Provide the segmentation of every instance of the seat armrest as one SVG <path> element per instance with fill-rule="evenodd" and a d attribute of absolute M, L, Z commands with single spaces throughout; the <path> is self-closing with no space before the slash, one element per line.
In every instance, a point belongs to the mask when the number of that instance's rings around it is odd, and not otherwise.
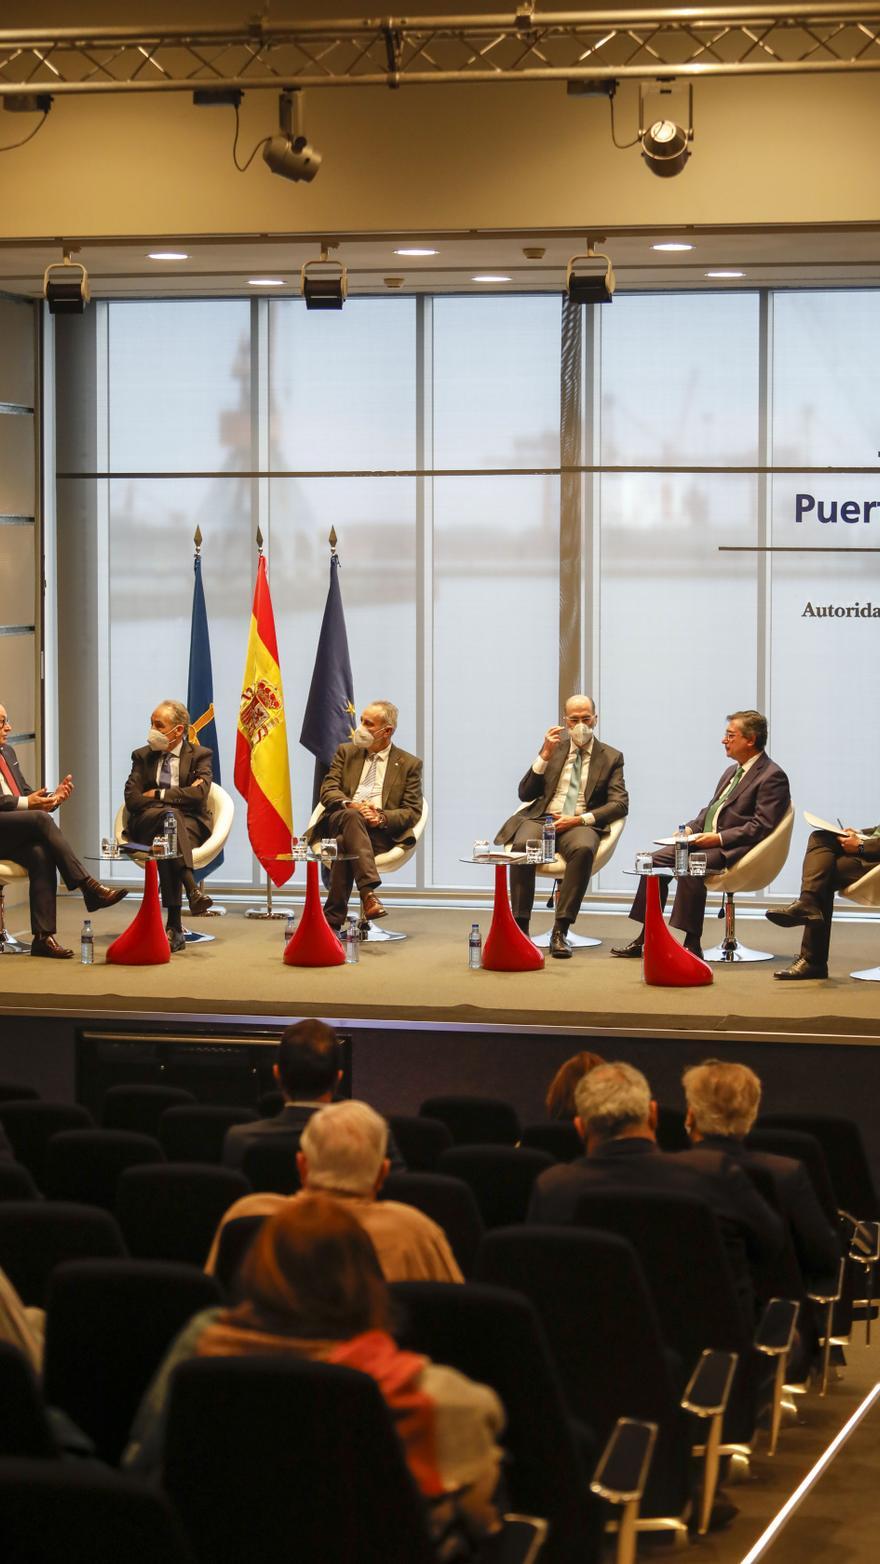
<path fill-rule="evenodd" d="M 609 1503 L 617 1504 L 640 1503 L 645 1488 L 658 1432 L 658 1426 L 651 1422 L 627 1418 L 619 1418 L 598 1461 L 590 1486 L 592 1492 Z"/>
<path fill-rule="evenodd" d="M 823 1292 L 809 1291 L 807 1295 L 811 1302 L 823 1305 L 829 1305 L 838 1301 L 842 1295 L 845 1261 L 842 1257 L 839 1263 L 835 1287 L 833 1291 L 827 1289 Z"/>
<path fill-rule="evenodd" d="M 797 1324 L 798 1300 L 771 1298 L 766 1307 L 756 1330 L 754 1341 L 755 1350 L 767 1356 L 776 1357 L 788 1354 L 792 1345 Z"/>
<path fill-rule="evenodd" d="M 703 1418 L 723 1414 L 726 1408 L 732 1382 L 738 1360 L 738 1354 L 732 1351 L 705 1349 L 698 1361 L 682 1396 L 681 1405 L 683 1409 Z"/>
<path fill-rule="evenodd" d="M 548 1521 L 544 1518 L 510 1512 L 503 1515 L 501 1530 L 484 1539 L 480 1545 L 476 1557 L 479 1564 L 534 1564 L 542 1551 L 549 1527 Z"/>

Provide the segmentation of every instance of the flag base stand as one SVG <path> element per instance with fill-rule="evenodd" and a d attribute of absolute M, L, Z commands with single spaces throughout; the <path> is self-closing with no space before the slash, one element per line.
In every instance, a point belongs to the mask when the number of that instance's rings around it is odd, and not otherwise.
<path fill-rule="evenodd" d="M 206 912 L 199 916 L 209 918 L 226 916 L 228 909 L 222 905 L 215 905 Z"/>
<path fill-rule="evenodd" d="M 243 915 L 248 919 L 277 920 L 286 919 L 294 915 L 294 908 L 290 907 L 264 908 L 248 908 Z"/>

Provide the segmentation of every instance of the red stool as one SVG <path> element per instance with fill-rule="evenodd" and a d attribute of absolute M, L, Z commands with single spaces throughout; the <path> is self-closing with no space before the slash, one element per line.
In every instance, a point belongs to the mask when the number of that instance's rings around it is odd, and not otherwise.
<path fill-rule="evenodd" d="M 342 945 L 327 921 L 322 908 L 318 880 L 318 861 L 311 858 L 307 863 L 307 880 L 305 904 L 300 922 L 284 951 L 284 963 L 293 966 L 325 967 L 343 964 L 345 959 Z"/>
<path fill-rule="evenodd" d="M 528 971 L 543 968 L 544 964 L 543 954 L 522 931 L 514 921 L 509 900 L 507 880 L 507 864 L 495 863 L 495 890 L 492 922 L 483 948 L 482 965 L 487 970 Z"/>
<path fill-rule="evenodd" d="M 170 947 L 163 923 L 159 892 L 157 863 L 151 858 L 145 862 L 145 882 L 142 903 L 135 917 L 127 929 L 111 943 L 106 952 L 106 962 L 127 965 L 147 965 L 168 963 L 170 959 Z"/>
<path fill-rule="evenodd" d="M 656 874 L 647 877 L 643 957 L 643 978 L 646 985 L 683 987 L 709 985 L 715 980 L 712 968 L 705 962 L 688 951 L 676 941 L 665 924 L 660 906 L 659 892 Z"/>

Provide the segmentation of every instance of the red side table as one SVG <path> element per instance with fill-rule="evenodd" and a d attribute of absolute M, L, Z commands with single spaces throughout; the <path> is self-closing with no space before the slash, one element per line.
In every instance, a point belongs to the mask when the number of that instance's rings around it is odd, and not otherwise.
<path fill-rule="evenodd" d="M 135 917 L 126 930 L 111 943 L 106 952 L 106 962 L 127 965 L 147 965 L 168 963 L 170 959 L 170 948 L 163 922 L 159 891 L 157 862 L 149 857 L 145 863 L 145 882 L 142 903 Z"/>
<path fill-rule="evenodd" d="M 530 971 L 544 968 L 544 955 L 522 931 L 514 921 L 509 900 L 507 870 L 510 855 L 506 855 L 505 862 L 492 857 L 461 860 L 467 863 L 495 863 L 495 887 L 492 919 L 489 932 L 483 946 L 482 965 L 487 970 L 510 971 Z M 525 854 L 518 856 L 517 861 L 525 861 Z"/>
<path fill-rule="evenodd" d="M 657 873 L 644 876 L 647 880 L 643 956 L 643 978 L 646 985 L 680 987 L 709 985 L 715 980 L 711 966 L 687 950 L 675 940 L 664 921 L 660 905 Z"/>
<path fill-rule="evenodd" d="M 326 920 L 321 901 L 318 878 L 318 859 L 313 857 L 307 861 L 306 894 L 302 917 L 283 954 L 284 963 L 293 966 L 326 967 L 344 964 L 344 951 L 340 941 Z"/>

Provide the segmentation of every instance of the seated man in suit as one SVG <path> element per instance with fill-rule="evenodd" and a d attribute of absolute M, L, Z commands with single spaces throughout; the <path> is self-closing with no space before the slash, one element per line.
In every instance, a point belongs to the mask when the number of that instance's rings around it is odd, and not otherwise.
<path fill-rule="evenodd" d="M 754 1286 L 749 1264 L 772 1260 L 781 1250 L 784 1235 L 780 1219 L 762 1199 L 745 1173 L 732 1160 L 716 1150 L 664 1153 L 656 1145 L 657 1107 L 644 1074 L 624 1062 L 597 1065 L 577 1083 L 575 1125 L 585 1144 L 586 1156 L 571 1163 L 558 1165 L 540 1174 L 533 1189 L 527 1220 L 538 1224 L 565 1225 L 573 1220 L 580 1195 L 593 1192 L 634 1191 L 689 1195 L 701 1199 L 716 1215 L 746 1321 L 754 1319 Z"/>
<path fill-rule="evenodd" d="M 80 889 L 88 912 L 115 905 L 127 894 L 126 890 L 106 887 L 89 874 L 50 815 L 73 791 L 73 780 L 68 774 L 51 793 L 45 788 L 33 789 L 23 777 L 15 751 L 7 742 L 11 727 L 5 706 L 0 705 L 0 857 L 21 865 L 29 875 L 30 913 L 32 933 L 31 956 L 70 959 L 73 953 L 56 939 L 57 918 L 56 905 L 58 872 L 69 889 Z"/>
<path fill-rule="evenodd" d="M 124 798 L 129 817 L 128 830 L 130 840 L 149 844 L 162 832 L 165 815 L 170 811 L 175 817 L 179 858 L 157 863 L 171 951 L 176 953 L 187 949 L 181 921 L 182 889 L 186 889 L 190 910 L 195 916 L 206 913 L 212 901 L 196 883 L 193 873 L 193 848 L 206 840 L 212 831 L 208 800 L 212 777 L 212 753 L 208 748 L 188 742 L 189 714 L 185 706 L 175 700 L 162 701 L 152 713 L 147 744 L 132 752 L 132 768 L 125 785 Z"/>
<path fill-rule="evenodd" d="M 783 908 L 767 910 L 768 920 L 782 927 L 804 926 L 800 955 L 788 968 L 774 972 L 774 978 L 784 980 L 825 979 L 828 975 L 828 962 L 835 891 L 852 884 L 880 862 L 880 825 L 857 832 L 849 828 L 839 835 L 818 829 L 810 835 L 803 863 L 801 890 L 798 900 Z"/>
<path fill-rule="evenodd" d="M 723 1152 L 747 1171 L 760 1168 L 770 1176 L 776 1195 L 776 1208 L 789 1224 L 795 1253 L 807 1287 L 835 1282 L 841 1252 L 837 1233 L 830 1226 L 804 1165 L 796 1159 L 749 1147 L 744 1142 L 757 1117 L 761 1098 L 761 1081 L 746 1065 L 710 1060 L 685 1071 L 682 1078 L 687 1104 L 685 1126 L 693 1147 Z"/>
<path fill-rule="evenodd" d="M 336 860 L 331 868 L 329 893 L 325 905 L 326 918 L 333 929 L 340 930 L 346 917 L 352 886 L 356 882 L 362 905 L 362 918 L 369 922 L 386 916 L 386 910 L 375 893 L 381 883 L 374 856 L 398 845 L 410 845 L 422 808 L 422 761 L 392 743 L 398 720 L 398 708 L 389 701 L 375 701 L 365 708 L 351 741 L 339 746 L 319 792 L 324 813 L 309 835 L 312 843 L 326 837 L 337 837 L 340 852 L 354 857 Z"/>
<path fill-rule="evenodd" d="M 567 865 L 561 882 L 550 944 L 551 956 L 561 959 L 572 955 L 565 935 L 577 916 L 589 882 L 596 850 L 611 823 L 626 816 L 629 807 L 621 752 L 595 738 L 597 714 L 592 697 L 577 694 L 566 700 L 564 727 L 552 726 L 545 734 L 539 753 L 519 785 L 519 798 L 528 806 L 507 819 L 495 837 L 496 842 L 522 851 L 526 841 L 540 833 L 537 824 L 546 814 L 554 816 L 557 851 Z M 520 863 L 510 867 L 511 907 L 516 922 L 527 935 L 535 894 L 535 866 Z"/>
<path fill-rule="evenodd" d="M 751 709 L 729 714 L 722 742 L 732 764 L 722 774 L 711 800 L 685 828 L 692 846 L 706 852 L 709 873 L 732 866 L 780 824 L 791 805 L 788 776 L 765 754 L 768 726 L 765 716 Z M 678 879 L 669 925 L 685 931 L 684 948 L 702 958 L 701 937 L 706 905 L 706 886 L 703 877 L 689 876 Z M 644 925 L 646 881 L 641 879 L 629 916 Z M 614 957 L 642 957 L 643 932 L 625 946 L 611 949 Z M 652 854 L 655 867 L 674 864 L 674 848 L 663 848 Z M 661 906 L 665 905 L 668 883 L 664 877 L 659 882 Z"/>

